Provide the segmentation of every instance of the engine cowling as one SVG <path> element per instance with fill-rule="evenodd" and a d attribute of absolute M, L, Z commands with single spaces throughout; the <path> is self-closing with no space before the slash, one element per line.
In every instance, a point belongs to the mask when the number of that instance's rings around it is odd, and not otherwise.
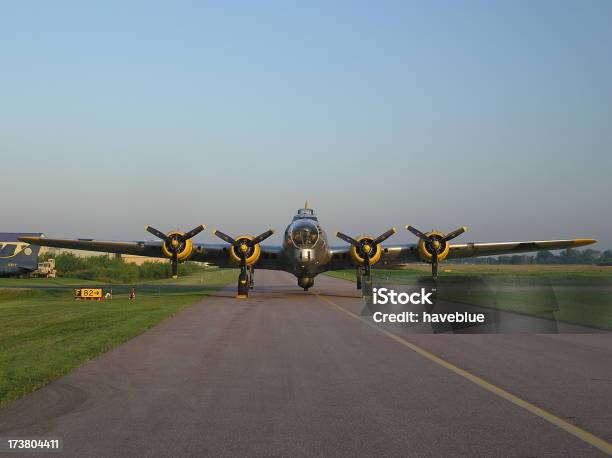
<path fill-rule="evenodd" d="M 424 239 L 419 240 L 418 249 L 419 254 L 422 260 L 427 262 L 431 262 L 433 257 L 433 250 L 436 249 L 438 253 L 438 261 L 444 261 L 448 255 L 450 250 L 450 244 L 444 239 L 446 234 L 436 231 L 432 231 L 425 234 L 430 240 L 428 241 L 422 240 Z"/>
<path fill-rule="evenodd" d="M 205 229 L 205 225 L 199 225 L 187 233 L 176 231 L 172 231 L 167 234 L 151 226 L 146 226 L 145 230 L 162 240 L 161 248 L 163 255 L 170 259 L 172 268 L 172 275 L 175 279 L 178 275 L 178 263 L 187 260 L 191 255 L 193 251 L 193 244 L 191 239 Z"/>
<path fill-rule="evenodd" d="M 463 226 L 446 234 L 436 231 L 432 231 L 428 233 L 423 233 L 411 225 L 407 225 L 406 229 L 411 232 L 419 238 L 418 251 L 422 260 L 431 263 L 432 269 L 432 276 L 435 280 L 437 278 L 439 262 L 445 260 L 449 254 L 450 250 L 450 241 L 467 231 L 467 227 Z"/>
<path fill-rule="evenodd" d="M 167 234 L 167 240 L 164 240 L 162 246 L 162 251 L 165 256 L 169 258 L 173 258 L 173 252 L 176 248 L 177 254 L 177 259 L 180 263 L 190 258 L 193 252 L 193 243 L 191 239 L 183 240 L 182 238 L 185 234 L 184 232 L 176 231 L 172 231 Z"/>
<path fill-rule="evenodd" d="M 380 244 L 374 244 L 374 238 L 368 235 L 364 235 L 355 239 L 362 245 L 359 248 L 352 244 L 349 253 L 352 259 L 356 264 L 361 265 L 365 264 L 365 259 L 362 255 L 361 250 L 372 250 L 368 252 L 370 255 L 368 260 L 370 265 L 374 265 L 381 260 L 382 252 L 382 248 Z"/>
<path fill-rule="evenodd" d="M 243 235 L 235 238 L 238 243 L 230 246 L 229 254 L 232 261 L 240 265 L 241 259 L 241 253 L 238 251 L 242 251 L 247 254 L 245 260 L 247 266 L 255 264 L 259 259 L 261 255 L 261 249 L 259 243 L 250 246 L 246 243 L 254 239 L 254 237 L 249 235 Z"/>

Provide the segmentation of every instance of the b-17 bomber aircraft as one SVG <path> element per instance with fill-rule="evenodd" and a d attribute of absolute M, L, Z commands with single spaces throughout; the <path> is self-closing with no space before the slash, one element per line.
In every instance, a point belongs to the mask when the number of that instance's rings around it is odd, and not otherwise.
<path fill-rule="evenodd" d="M 260 244 L 275 232 L 271 229 L 255 237 L 247 235 L 232 237 L 218 230 L 212 232 L 227 244 L 193 243 L 192 238 L 206 228 L 202 224 L 188 232 L 173 231 L 165 233 L 147 225 L 146 230 L 161 240 L 157 241 L 123 242 L 86 239 L 57 239 L 42 237 L 21 237 L 20 240 L 35 245 L 82 250 L 165 258 L 170 259 L 173 277 L 177 276 L 179 263 L 189 260 L 203 262 L 220 267 L 240 267 L 237 288 L 239 298 L 247 297 L 249 289 L 254 287 L 254 269 L 283 270 L 296 276 L 298 285 L 306 291 L 313 286 L 316 275 L 326 271 L 356 268 L 357 289 L 361 288 L 362 277 L 371 284 L 371 267 L 392 268 L 402 264 L 418 262 L 431 263 L 433 277 L 437 279 L 439 263 L 447 259 L 465 258 L 482 256 L 552 250 L 589 245 L 597 241 L 590 239 L 581 239 L 515 242 L 450 244 L 450 242 L 468 229 L 462 227 L 446 234 L 438 231 L 422 232 L 409 225 L 405 228 L 419 238 L 418 243 L 397 245 L 382 244 L 397 231 L 394 227 L 376 237 L 366 235 L 354 238 L 339 232 L 335 235 L 350 245 L 342 247 L 332 247 L 313 210 L 307 204 L 298 210 L 291 223 L 286 228 L 281 246 L 264 246 Z"/>

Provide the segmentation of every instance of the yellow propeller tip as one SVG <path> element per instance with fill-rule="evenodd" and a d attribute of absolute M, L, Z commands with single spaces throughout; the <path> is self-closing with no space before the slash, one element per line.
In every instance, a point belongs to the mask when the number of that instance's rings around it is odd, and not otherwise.
<path fill-rule="evenodd" d="M 391 230 L 394 234 L 397 233 L 397 229 L 394 227 L 392 227 Z"/>
<path fill-rule="evenodd" d="M 177 279 L 179 277 L 175 275 L 172 276 L 173 279 Z"/>

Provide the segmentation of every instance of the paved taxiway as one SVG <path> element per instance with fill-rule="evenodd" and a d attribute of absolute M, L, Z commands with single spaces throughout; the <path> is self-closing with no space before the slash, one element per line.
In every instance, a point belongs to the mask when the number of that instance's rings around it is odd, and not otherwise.
<path fill-rule="evenodd" d="M 72 456 L 133 456 L 230 455 L 301 456 L 324 455 L 453 456 L 604 456 L 593 444 L 612 443 L 612 335 L 413 335 L 398 329 L 399 341 L 363 322 L 358 315 L 363 305 L 351 283 L 323 276 L 317 277 L 317 287 L 307 294 L 295 287 L 295 278 L 285 273 L 258 271 L 256 289 L 248 300 L 233 299 L 234 286 L 229 287 L 29 396 L 0 410 L 0 436 L 62 436 L 66 453 Z M 467 372 L 462 375 L 412 349 L 410 344 Z M 494 389 L 508 392 L 527 404 L 521 406 L 501 397 Z M 562 429 L 565 421 L 580 428 L 575 435 Z M 529 405 L 553 415 L 547 419 L 528 410 Z M 480 377 L 489 387 L 476 384 L 465 375 Z"/>

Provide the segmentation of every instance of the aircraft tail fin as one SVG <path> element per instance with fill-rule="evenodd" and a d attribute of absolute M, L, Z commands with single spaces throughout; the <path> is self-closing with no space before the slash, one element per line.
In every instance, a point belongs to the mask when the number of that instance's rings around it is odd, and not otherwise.
<path fill-rule="evenodd" d="M 13 264 L 17 267 L 29 270 L 35 270 L 38 265 L 38 257 L 41 247 L 37 245 L 32 245 L 19 241 L 19 237 L 27 237 L 29 236 L 40 237 L 42 233 L 0 233 L 0 264 Z"/>

